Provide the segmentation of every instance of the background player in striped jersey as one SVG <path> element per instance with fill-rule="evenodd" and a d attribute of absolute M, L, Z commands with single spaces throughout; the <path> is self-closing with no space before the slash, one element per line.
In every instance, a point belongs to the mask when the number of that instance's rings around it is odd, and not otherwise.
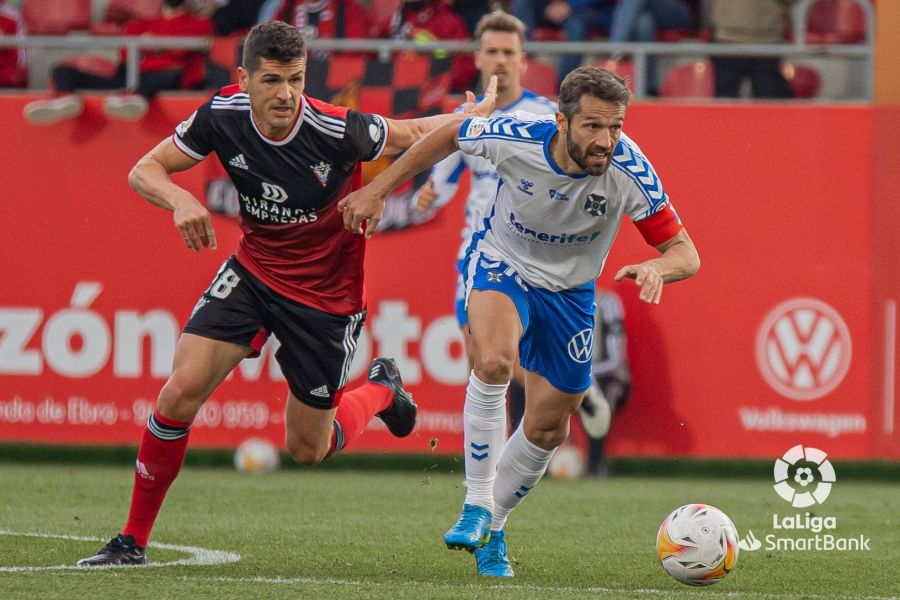
<path fill-rule="evenodd" d="M 193 167 L 214 151 L 239 192 L 240 206 L 239 223 L 244 233 L 236 253 L 227 259 L 195 307 L 176 348 L 172 373 L 159 395 L 157 408 L 149 420 L 138 452 L 131 508 L 123 530 L 95 555 L 78 561 L 78 565 L 146 564 L 145 547 L 159 509 L 184 460 L 191 423 L 204 402 L 242 359 L 256 355 L 271 332 L 282 343 L 275 355 L 291 389 L 285 411 L 286 446 L 295 460 L 303 464 L 315 464 L 359 437 L 372 417 L 378 415 L 396 437 L 408 435 L 415 425 L 416 405 L 404 389 L 394 360 L 379 357 L 370 364 L 367 384 L 345 392 L 349 369 L 365 314 L 363 275 L 365 240 L 346 231 L 336 207 L 338 200 L 362 183 L 360 162 L 403 151 L 432 129 L 447 122 L 459 123 L 466 115 L 444 115 L 402 122 L 327 104 L 304 95 L 306 48 L 297 28 L 281 22 L 267 22 L 253 28 L 245 41 L 240 84 L 222 89 L 136 164 L 129 176 L 130 185 L 150 203 L 173 212 L 175 226 L 187 248 L 198 252 L 218 246 L 209 212 L 191 193 L 171 182 L 171 174 Z M 486 115 L 494 109 L 495 81 L 478 109 Z"/>
<path fill-rule="evenodd" d="M 365 187 L 339 202 L 347 229 L 361 234 L 364 220 L 379 213 L 388 193 L 409 177 L 457 150 L 489 159 L 502 178 L 491 210 L 474 236 L 463 268 L 474 360 L 467 393 L 484 406 L 492 406 L 505 395 L 516 356 L 526 373 L 526 408 L 521 425 L 503 445 L 501 408 L 464 414 L 464 420 L 479 419 L 482 429 L 465 427 L 466 452 L 496 465 L 496 475 L 467 478 L 467 485 L 482 488 L 479 504 L 465 504 L 457 522 L 444 536 L 447 547 L 474 550 L 479 574 L 508 577 L 514 575 L 507 556 L 505 525 L 509 513 L 538 484 L 556 447 L 568 437 L 570 415 L 576 411 L 591 380 L 595 280 L 603 267 L 623 216 L 628 215 L 646 240 L 662 255 L 618 270 L 614 279 L 632 278 L 639 287 L 639 299 L 656 305 L 660 300 L 664 284 L 690 277 L 699 269 L 699 257 L 654 170 L 635 143 L 622 132 L 630 94 L 623 80 L 608 71 L 584 66 L 569 73 L 560 88 L 560 111 L 553 118 L 522 113 L 511 116 L 467 119 L 460 127 L 444 126 L 429 135 Z M 504 445 L 499 458 L 495 448 Z"/>

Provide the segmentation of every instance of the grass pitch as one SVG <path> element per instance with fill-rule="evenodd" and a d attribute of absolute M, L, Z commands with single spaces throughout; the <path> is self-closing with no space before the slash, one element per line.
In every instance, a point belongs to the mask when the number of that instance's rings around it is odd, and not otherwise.
<path fill-rule="evenodd" d="M 773 530 L 772 515 L 801 514 L 776 496 L 767 478 L 742 479 L 623 477 L 606 480 L 543 481 L 510 517 L 508 536 L 516 577 L 511 580 L 476 577 L 471 555 L 445 550 L 440 537 L 455 519 L 464 494 L 461 474 L 426 470 L 414 473 L 356 471 L 288 470 L 261 476 L 241 475 L 226 469 L 187 467 L 175 483 L 164 506 L 147 553 L 155 565 L 191 557 L 188 549 L 154 547 L 154 542 L 240 554 L 236 563 L 93 570 L 52 568 L 91 554 L 121 527 L 130 498 L 132 469 L 125 467 L 0 463 L 0 598 L 15 600 L 99 597 L 160 600 L 166 598 L 265 599 L 286 598 L 541 598 L 890 598 L 900 594 L 900 508 L 898 486 L 889 482 L 839 481 L 817 515 L 836 516 L 837 529 L 823 532 L 843 537 L 870 537 L 870 551 L 760 551 L 741 552 L 735 572 L 712 588 L 691 589 L 668 578 L 656 560 L 654 546 L 658 524 L 674 507 L 691 502 L 706 502 L 722 508 L 734 521 L 742 537 L 750 528 L 763 543 L 767 534 L 807 538 L 812 532 Z"/>

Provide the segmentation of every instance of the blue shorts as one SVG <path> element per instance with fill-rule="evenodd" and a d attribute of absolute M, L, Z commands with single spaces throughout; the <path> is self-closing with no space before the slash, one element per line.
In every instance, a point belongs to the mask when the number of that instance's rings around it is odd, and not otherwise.
<path fill-rule="evenodd" d="M 454 305 L 457 322 L 460 329 L 464 328 L 468 323 L 468 319 L 466 311 L 466 299 L 467 295 L 466 291 L 465 280 L 462 274 L 462 270 L 465 263 L 465 259 L 461 259 L 457 264 L 457 271 L 458 273 Z"/>
<path fill-rule="evenodd" d="M 595 283 L 591 281 L 579 287 L 556 292 L 532 286 L 523 280 L 513 268 L 500 261 L 494 261 L 477 252 L 471 252 L 462 264 L 462 273 L 465 279 L 465 307 L 471 290 L 489 290 L 501 292 L 513 301 L 523 326 L 524 331 L 519 343 L 519 358 L 521 366 L 544 377 L 556 388 L 567 393 L 579 393 L 589 388 L 592 381 L 592 362 L 595 303 Z"/>

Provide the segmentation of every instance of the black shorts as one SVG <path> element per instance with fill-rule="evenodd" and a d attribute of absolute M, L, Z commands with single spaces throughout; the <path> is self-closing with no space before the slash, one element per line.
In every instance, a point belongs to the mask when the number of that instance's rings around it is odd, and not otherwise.
<path fill-rule="evenodd" d="M 269 334 L 274 334 L 281 344 L 275 356 L 288 383 L 291 393 L 306 404 L 316 408 L 327 409 L 336 406 L 347 380 L 350 367 L 357 345 L 357 340 L 365 318 L 365 312 L 347 316 L 332 315 L 304 305 L 276 293 L 249 272 L 232 256 L 223 264 L 212 283 L 197 302 L 183 332 L 252 348 L 250 357 L 258 355 Z"/>

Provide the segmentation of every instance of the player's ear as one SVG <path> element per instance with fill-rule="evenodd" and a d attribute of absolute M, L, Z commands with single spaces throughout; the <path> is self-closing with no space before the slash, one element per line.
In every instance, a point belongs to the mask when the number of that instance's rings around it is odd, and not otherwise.
<path fill-rule="evenodd" d="M 567 119 L 561 111 L 557 111 L 555 114 L 556 121 L 559 132 L 563 134 L 567 134 L 569 124 Z"/>
<path fill-rule="evenodd" d="M 250 76 L 248 71 L 242 67 L 238 65 L 238 81 L 241 91 L 247 91 Z"/>

